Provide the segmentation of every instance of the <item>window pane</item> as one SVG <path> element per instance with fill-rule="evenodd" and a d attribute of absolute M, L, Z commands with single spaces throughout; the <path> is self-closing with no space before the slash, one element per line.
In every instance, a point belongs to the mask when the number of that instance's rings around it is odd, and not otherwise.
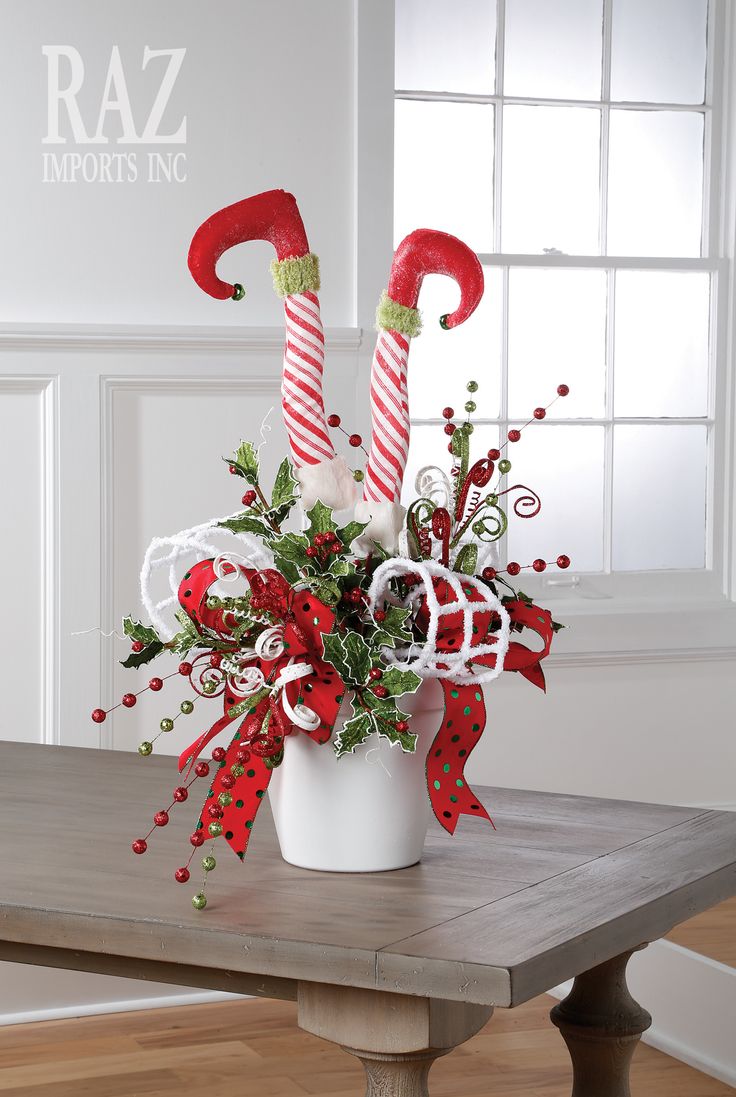
<path fill-rule="evenodd" d="M 445 0 L 396 0 L 396 49 L 395 76 L 397 88 L 407 90 L 424 90 L 490 94 L 494 92 L 495 69 L 496 0 L 455 0 L 450 7 Z"/>
<path fill-rule="evenodd" d="M 709 274 L 694 272 L 643 272 L 619 272 L 616 277 L 615 337 L 614 363 L 615 375 L 615 412 L 617 416 L 701 416 L 708 412 Z"/>
<path fill-rule="evenodd" d="M 409 388 L 411 415 L 418 418 L 439 418 L 445 405 L 452 406 L 460 417 L 464 405 L 471 397 L 466 388 L 468 380 L 475 380 L 480 387 L 472 397 L 477 407 L 474 418 L 493 418 L 498 416 L 500 408 L 502 283 L 501 271 L 485 267 L 485 293 L 478 308 L 464 324 L 448 331 L 443 330 L 438 322 L 440 316 L 453 310 L 459 302 L 459 289 L 454 280 L 441 276 L 431 276 L 424 280 L 419 301 L 423 320 L 421 336 L 412 341 L 409 364 Z"/>
<path fill-rule="evenodd" d="M 492 251 L 493 223 L 493 106 L 397 100 L 395 106 L 395 243 L 418 227 L 438 228 L 458 236 L 478 251 Z"/>
<path fill-rule="evenodd" d="M 506 95 L 529 97 L 599 99 L 601 94 L 602 0 L 506 0 L 505 35 L 504 89 Z"/>
<path fill-rule="evenodd" d="M 707 427 L 686 425 L 652 426 L 619 425 L 614 428 L 613 505 L 613 570 L 641 570 L 675 568 L 703 568 L 705 560 Z"/>
<path fill-rule="evenodd" d="M 555 249 L 570 254 L 589 254 L 598 252 L 599 174 L 600 113 L 596 110 L 580 108 L 509 106 L 504 108 L 502 184 L 502 219 L 503 251 L 540 254 L 546 249 Z"/>
<path fill-rule="evenodd" d="M 520 483 L 532 488 L 541 498 L 542 509 L 535 518 L 517 518 L 509 505 L 508 557 L 526 566 L 539 556 L 551 562 L 563 552 L 571 557 L 573 571 L 601 571 L 603 567 L 603 502 L 604 432 L 602 427 L 574 426 L 532 426 L 524 431 L 520 442 L 508 446 L 506 452 L 512 462 L 512 469 L 506 479 L 508 486 Z"/>
<path fill-rule="evenodd" d="M 621 255 L 700 256 L 701 236 L 703 161 L 703 117 L 701 113 L 612 110 L 610 122 L 608 253 Z"/>
<path fill-rule="evenodd" d="M 530 417 L 535 407 L 549 403 L 555 396 L 558 383 L 567 383 L 571 393 L 549 410 L 550 417 L 599 416 L 604 413 L 606 321 L 606 272 L 598 271 L 513 269 L 509 276 L 509 317 L 508 346 L 509 368 L 509 414 L 513 417 Z"/>
<path fill-rule="evenodd" d="M 613 0 L 611 95 L 614 100 L 642 102 L 703 103 L 705 77 L 707 0 Z"/>

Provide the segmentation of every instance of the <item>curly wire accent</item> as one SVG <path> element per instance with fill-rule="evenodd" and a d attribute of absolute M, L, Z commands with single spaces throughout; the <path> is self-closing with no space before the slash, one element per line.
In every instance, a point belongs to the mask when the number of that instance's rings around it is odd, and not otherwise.
<path fill-rule="evenodd" d="M 431 556 L 431 545 L 429 532 L 424 523 L 430 521 L 437 507 L 436 503 L 428 498 L 422 498 L 413 502 L 409 508 L 407 518 L 407 528 L 414 542 L 414 546 L 418 557 Z"/>
<path fill-rule="evenodd" d="M 485 487 L 491 480 L 495 465 L 490 459 L 484 458 L 475 463 L 468 473 L 458 491 L 455 512 L 456 521 L 462 521 L 465 512 L 467 499 L 471 486 L 478 488 Z"/>
<path fill-rule="evenodd" d="M 528 493 L 517 498 L 513 504 L 513 510 L 516 515 L 521 518 L 529 518 L 533 517 L 541 511 L 541 499 L 532 489 L 522 484 L 516 484 L 497 494 L 499 498 L 504 495 L 517 490 L 521 490 Z"/>
<path fill-rule="evenodd" d="M 448 511 L 444 508 L 436 508 L 432 515 L 432 532 L 434 536 L 441 544 L 441 561 L 443 566 L 447 567 L 449 563 L 449 555 L 450 539 L 452 528 L 452 521 Z"/>
<path fill-rule="evenodd" d="M 195 658 L 192 663 L 192 670 L 189 675 L 189 683 L 198 695 L 209 698 L 215 698 L 221 696 L 225 691 L 227 680 L 226 674 L 219 668 L 212 667 L 209 662 L 210 652 L 204 652 Z M 214 685 L 215 689 L 205 689 L 205 685 Z"/>

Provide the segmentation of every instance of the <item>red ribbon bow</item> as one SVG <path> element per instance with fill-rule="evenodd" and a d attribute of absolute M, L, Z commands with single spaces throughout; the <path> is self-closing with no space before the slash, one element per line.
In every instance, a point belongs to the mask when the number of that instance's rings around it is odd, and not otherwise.
<path fill-rule="evenodd" d="M 202 822 L 205 829 L 210 821 L 207 808 L 218 804 L 218 794 L 229 791 L 233 802 L 222 809 L 221 823 L 225 839 L 241 859 L 245 855 L 254 821 L 271 777 L 268 759 L 280 750 L 285 738 L 293 729 L 285 724 L 283 714 L 275 699 L 269 695 L 254 703 L 245 715 L 229 716 L 230 711 L 248 699 L 229 689 L 230 682 L 226 679 L 223 717 L 181 754 L 178 769 L 190 772 L 202 751 L 210 741 L 237 720 L 241 722 L 212 781 L 209 795 L 202 812 Z M 271 569 L 259 572 L 240 566 L 239 570 L 251 586 L 251 605 L 256 609 L 267 610 L 283 627 L 284 652 L 274 660 L 258 659 L 251 664 L 260 670 L 267 682 L 276 678 L 279 671 L 290 663 L 310 662 L 313 673 L 298 682 L 287 683 L 283 687 L 293 704 L 302 689 L 307 694 L 309 707 L 320 719 L 320 725 L 313 731 L 303 732 L 320 744 L 329 741 L 344 692 L 344 685 L 334 668 L 323 660 L 322 636 L 334 627 L 335 617 L 331 610 L 310 593 L 293 591 L 281 574 Z M 225 639 L 231 636 L 238 622 L 231 612 L 208 606 L 209 590 L 218 579 L 211 559 L 194 566 L 180 585 L 178 600 L 198 629 L 204 626 L 217 632 Z M 243 770 L 229 789 L 224 786 L 221 779 L 239 764 Z M 270 709 L 274 734 L 261 735 L 264 718 Z"/>

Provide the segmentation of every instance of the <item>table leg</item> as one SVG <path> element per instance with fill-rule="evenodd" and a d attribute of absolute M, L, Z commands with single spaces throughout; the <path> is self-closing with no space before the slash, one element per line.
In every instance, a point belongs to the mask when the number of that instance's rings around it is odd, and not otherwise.
<path fill-rule="evenodd" d="M 300 983 L 298 995 L 298 1024 L 305 1030 L 338 1044 L 362 1061 L 367 1079 L 367 1097 L 428 1097 L 427 1077 L 433 1061 L 468 1039 L 482 1028 L 493 1012 L 492 1007 L 315 983 Z"/>
<path fill-rule="evenodd" d="M 628 961 L 635 949 L 620 955 L 576 977 L 570 994 L 551 1010 L 551 1020 L 560 1030 L 569 1050 L 573 1067 L 573 1082 L 572 1097 L 630 1097 L 629 1076 L 630 1062 L 641 1035 L 651 1024 L 651 1016 L 632 997 L 627 987 L 625 974 Z"/>

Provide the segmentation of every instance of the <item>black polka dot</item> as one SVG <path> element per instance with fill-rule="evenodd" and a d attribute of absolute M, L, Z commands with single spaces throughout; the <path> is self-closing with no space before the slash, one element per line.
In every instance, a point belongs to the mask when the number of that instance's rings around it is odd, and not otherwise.
<path fill-rule="evenodd" d="M 446 818 L 451 818 L 451 812 L 447 811 L 444 811 L 443 813 L 443 817 Z"/>
<path fill-rule="evenodd" d="M 305 612 L 309 612 L 311 608 L 311 603 L 307 602 L 305 602 L 302 607 L 303 611 Z"/>
<path fill-rule="evenodd" d="M 186 590 L 184 593 L 184 597 L 187 598 L 191 596 L 192 592 L 191 590 Z"/>
<path fill-rule="evenodd" d="M 227 831 L 225 835 L 226 840 L 230 841 L 233 837 L 233 832 L 231 831 Z"/>

